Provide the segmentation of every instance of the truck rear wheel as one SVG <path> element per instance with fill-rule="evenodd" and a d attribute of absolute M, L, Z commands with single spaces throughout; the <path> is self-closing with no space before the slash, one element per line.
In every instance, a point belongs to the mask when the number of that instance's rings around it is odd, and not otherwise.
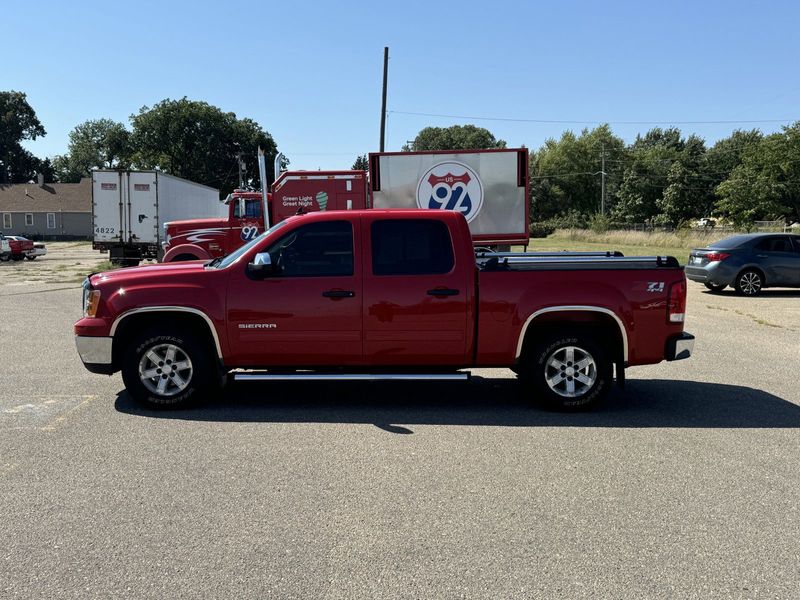
<path fill-rule="evenodd" d="M 158 329 L 145 331 L 132 337 L 123 356 L 122 375 L 126 389 L 136 402 L 148 408 L 161 409 L 182 408 L 199 403 L 209 391 L 215 389 L 218 378 L 207 345 L 201 340 L 181 329 Z"/>
<path fill-rule="evenodd" d="M 592 333 L 576 332 L 559 334 L 550 334 L 534 345 L 523 359 L 522 379 L 528 388 L 532 390 L 538 400 L 548 408 L 572 411 L 588 409 L 599 404 L 610 389 L 613 379 L 613 370 L 608 351 L 598 343 Z"/>

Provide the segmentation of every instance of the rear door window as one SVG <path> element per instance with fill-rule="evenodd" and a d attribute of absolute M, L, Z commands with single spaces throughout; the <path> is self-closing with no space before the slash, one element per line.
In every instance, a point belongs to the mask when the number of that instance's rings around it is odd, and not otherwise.
<path fill-rule="evenodd" d="M 445 223 L 440 221 L 423 219 L 392 219 L 376 221 L 371 225 L 372 257 L 372 271 L 374 275 L 410 275 L 443 274 L 451 271 L 455 263 L 450 233 Z"/>
<path fill-rule="evenodd" d="M 767 238 L 759 242 L 756 246 L 757 250 L 769 252 L 793 252 L 793 248 L 790 240 L 788 236 L 781 236 L 779 237 L 773 237 Z"/>

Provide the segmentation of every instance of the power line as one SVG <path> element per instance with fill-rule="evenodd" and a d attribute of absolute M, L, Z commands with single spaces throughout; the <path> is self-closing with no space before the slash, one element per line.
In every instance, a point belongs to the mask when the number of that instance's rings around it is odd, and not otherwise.
<path fill-rule="evenodd" d="M 472 120 L 549 124 L 563 124 L 596 125 L 604 124 L 615 125 L 675 125 L 698 124 L 733 124 L 756 123 L 786 123 L 799 120 L 795 118 L 787 119 L 759 119 L 737 120 L 703 120 L 673 121 L 668 120 L 654 121 L 616 121 L 594 120 L 562 120 L 519 118 L 493 117 L 459 115 L 393 110 L 389 110 L 388 113 L 405 115 Z"/>
<path fill-rule="evenodd" d="M 549 175 L 545 175 L 531 176 L 530 179 L 544 179 L 558 177 L 574 176 L 587 175 L 597 175 L 601 174 L 600 171 L 588 171 L 586 172 L 558 173 Z"/>

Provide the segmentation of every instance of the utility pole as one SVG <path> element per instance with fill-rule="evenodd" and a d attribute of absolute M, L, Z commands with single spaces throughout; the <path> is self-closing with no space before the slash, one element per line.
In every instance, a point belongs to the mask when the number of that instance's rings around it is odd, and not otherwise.
<path fill-rule="evenodd" d="M 601 161 L 601 215 L 604 215 L 605 209 L 605 183 L 606 179 L 605 162 L 605 154 L 604 145 L 602 146 Z"/>
<path fill-rule="evenodd" d="M 383 73 L 382 96 L 381 121 L 380 140 L 380 152 L 385 152 L 385 138 L 386 116 L 388 69 L 389 48 L 385 46 L 384 50 Z"/>

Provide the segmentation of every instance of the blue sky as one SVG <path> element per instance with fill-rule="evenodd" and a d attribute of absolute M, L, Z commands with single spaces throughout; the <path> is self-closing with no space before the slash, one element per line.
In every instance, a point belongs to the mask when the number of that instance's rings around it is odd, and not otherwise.
<path fill-rule="evenodd" d="M 357 154 L 378 150 L 383 46 L 390 46 L 388 109 L 387 150 L 398 150 L 424 126 L 473 123 L 486 127 L 513 146 L 535 147 L 566 129 L 581 130 L 582 124 L 511 122 L 408 115 L 401 112 L 562 121 L 609 121 L 615 132 L 629 141 L 652 125 L 616 124 L 622 121 L 703 121 L 800 119 L 800 82 L 798 75 L 800 4 L 791 2 L 508 2 L 500 0 L 475 2 L 206 2 L 68 3 L 13 0 L 2 8 L 0 89 L 24 91 L 49 134 L 27 145 L 39 157 L 64 153 L 70 129 L 87 119 L 106 117 L 125 122 L 131 114 L 166 97 L 203 100 L 259 122 L 274 137 L 294 168 L 349 168 Z M 781 123 L 679 124 L 712 142 L 738 127 L 775 131 Z"/>

